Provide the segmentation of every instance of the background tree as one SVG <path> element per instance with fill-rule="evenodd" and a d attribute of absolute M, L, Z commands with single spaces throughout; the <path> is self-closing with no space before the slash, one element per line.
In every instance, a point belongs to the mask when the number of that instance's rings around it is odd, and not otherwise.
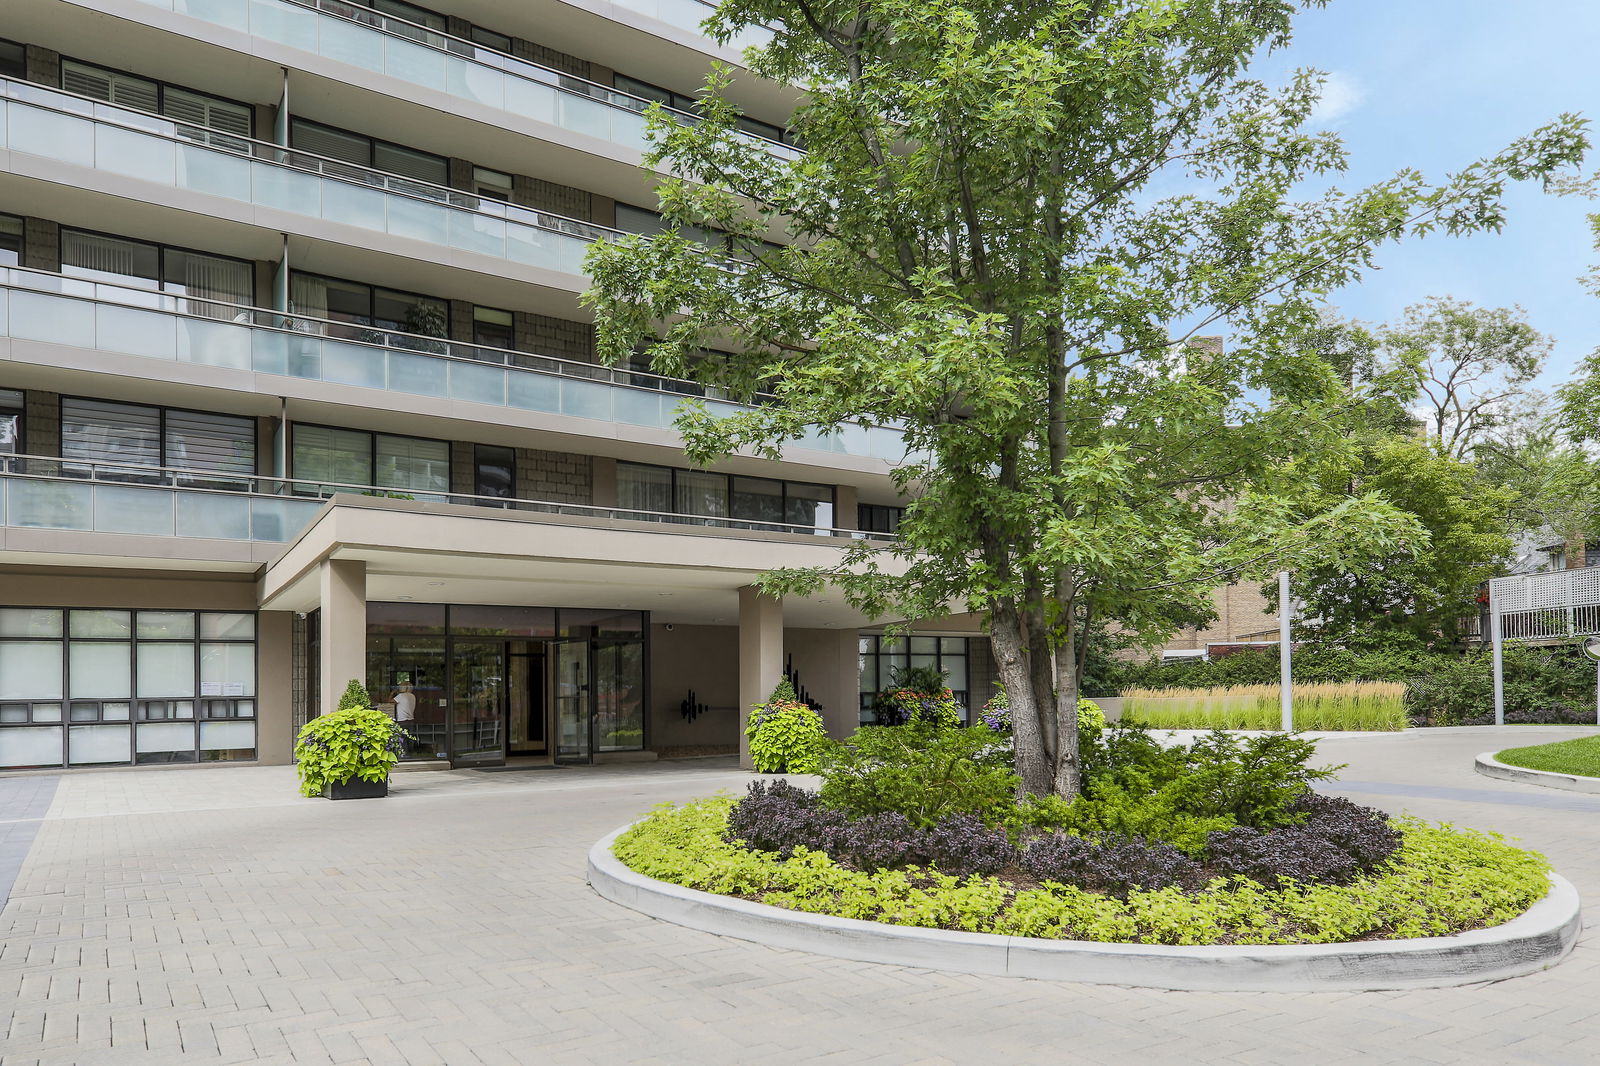
<path fill-rule="evenodd" d="M 1416 519 L 1427 535 L 1427 541 L 1373 556 L 1350 568 L 1312 557 L 1295 570 L 1295 596 L 1301 602 L 1299 631 L 1312 640 L 1359 648 L 1407 637 L 1429 644 L 1451 644 L 1457 639 L 1460 619 L 1475 611 L 1474 596 L 1479 583 L 1498 573 L 1514 547 L 1507 520 L 1514 494 L 1484 479 L 1476 468 L 1442 453 L 1433 441 L 1403 436 L 1390 436 L 1366 442 L 1322 471 L 1319 489 L 1331 499 L 1345 497 L 1353 484 L 1358 492 L 1373 492 Z M 1311 500 L 1309 510 L 1326 509 L 1330 500 Z M 1276 587 L 1264 590 L 1275 608 Z"/>
<path fill-rule="evenodd" d="M 1489 309 L 1448 298 L 1435 298 L 1407 309 L 1403 324 L 1385 334 L 1384 344 L 1399 365 L 1413 367 L 1417 402 L 1445 454 L 1464 460 L 1498 428 L 1514 417 L 1525 386 L 1539 373 L 1551 349 L 1553 341 L 1527 324 L 1522 307 Z"/>
<path fill-rule="evenodd" d="M 1337 500 L 1315 515 L 1295 509 L 1310 468 L 1347 447 L 1337 416 L 1348 395 L 1336 367 L 1300 346 L 1322 293 L 1360 278 L 1379 243 L 1440 228 L 1456 234 L 1500 226 L 1505 181 L 1540 177 L 1583 156 L 1583 123 L 1569 116 L 1434 186 L 1410 170 L 1362 191 L 1296 201 L 1294 191 L 1345 166 L 1335 135 L 1301 132 L 1318 97 L 1319 78 L 1303 72 L 1277 90 L 1245 76 L 1254 54 L 1287 44 L 1296 4 L 1282 0 L 726 0 L 707 24 L 719 39 L 758 21 L 776 28 L 771 45 L 745 53 L 753 74 L 804 90 L 792 124 L 806 154 L 788 160 L 737 134 L 727 70 L 712 71 L 698 124 L 681 127 L 657 110 L 650 162 L 672 176 L 658 190 L 668 233 L 595 246 L 589 261 L 601 353 L 620 362 L 645 335 L 655 370 L 681 374 L 702 347 L 732 349 L 728 362 L 694 371 L 738 391 L 763 381 L 779 401 L 731 416 L 691 403 L 678 418 L 691 459 L 707 463 L 738 450 L 773 458 L 787 442 L 857 424 L 901 426 L 908 450 L 894 476 L 912 500 L 894 546 L 853 541 L 834 568 L 767 573 L 762 585 L 775 594 L 809 594 L 831 582 L 869 615 L 926 619 L 960 607 L 983 612 L 1012 708 L 1017 768 L 1028 792 L 1077 791 L 1078 627 L 1112 619 L 1136 634 L 1162 635 L 1219 585 L 1311 555 L 1340 561 L 1420 537 L 1416 523 L 1371 494 Z M 694 228 L 723 230 L 738 264 L 725 262 L 692 238 Z M 1191 350 L 1188 338 L 1211 331 L 1230 334 L 1225 350 Z M 787 233 L 793 248 L 763 243 Z"/>

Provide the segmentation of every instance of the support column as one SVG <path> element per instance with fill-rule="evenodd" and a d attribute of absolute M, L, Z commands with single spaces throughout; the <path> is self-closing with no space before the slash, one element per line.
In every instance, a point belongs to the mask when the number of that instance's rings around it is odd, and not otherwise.
<path fill-rule="evenodd" d="M 257 697 L 258 747 L 257 760 L 263 764 L 278 765 L 291 763 L 295 736 L 293 708 L 294 658 L 293 612 L 284 611 L 261 611 L 258 615 L 257 642 L 261 681 Z"/>
<path fill-rule="evenodd" d="M 739 707 L 738 722 L 741 768 L 752 768 L 748 739 L 745 730 L 754 705 L 765 701 L 782 677 L 783 631 L 782 600 L 762 593 L 755 585 L 739 588 Z"/>
<path fill-rule="evenodd" d="M 365 683 L 366 633 L 366 564 L 364 560 L 327 559 L 321 562 L 319 572 L 320 600 L 320 644 L 321 714 L 333 713 L 349 680 L 355 678 Z"/>
<path fill-rule="evenodd" d="M 860 665 L 858 632 L 853 629 L 837 631 L 835 648 L 837 676 L 836 686 L 837 696 L 835 705 L 825 708 L 824 719 L 830 735 L 837 739 L 843 739 L 851 735 L 860 725 L 859 676 Z"/>

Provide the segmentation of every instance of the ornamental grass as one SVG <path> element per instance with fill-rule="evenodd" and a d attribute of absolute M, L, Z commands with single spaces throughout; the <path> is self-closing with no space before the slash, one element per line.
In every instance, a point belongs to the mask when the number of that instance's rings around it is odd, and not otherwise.
<path fill-rule="evenodd" d="M 1269 730 L 1281 728 L 1280 687 L 1276 685 L 1241 685 L 1228 687 L 1181 689 L 1131 689 L 1124 692 L 1123 719 L 1156 728 L 1181 729 Z M 1294 724 L 1297 729 L 1324 730 L 1398 731 L 1406 726 L 1405 685 L 1391 682 L 1357 682 L 1343 683 L 1298 684 L 1293 687 Z"/>

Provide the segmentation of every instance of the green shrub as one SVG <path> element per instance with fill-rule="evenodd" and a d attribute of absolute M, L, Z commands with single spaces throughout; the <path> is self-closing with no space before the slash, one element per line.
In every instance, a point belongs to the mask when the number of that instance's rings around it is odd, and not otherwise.
<path fill-rule="evenodd" d="M 348 682 L 338 702 L 336 709 L 341 711 L 351 709 L 364 709 L 372 707 L 372 701 L 367 689 L 359 680 L 351 678 Z"/>
<path fill-rule="evenodd" d="M 1092 700 L 1080 697 L 1077 703 L 1077 714 L 1078 728 L 1081 736 L 1085 734 L 1097 734 L 1106 728 L 1107 720 L 1099 705 Z"/>
<path fill-rule="evenodd" d="M 1013 802 L 1019 783 L 1003 740 L 987 728 L 947 729 L 915 722 L 902 726 L 864 726 L 843 743 L 828 748 L 820 763 L 824 781 L 819 794 L 823 803 L 854 817 L 889 812 L 903 814 L 915 827 L 928 828 L 945 815 L 970 812 L 993 822 L 993 809 Z"/>
<path fill-rule="evenodd" d="M 1337 768 L 1314 769 L 1307 764 L 1316 751 L 1314 743 L 1288 734 L 1274 733 L 1248 739 L 1216 730 L 1196 740 L 1186 751 L 1183 771 L 1160 788 L 1161 794 L 1174 810 L 1201 818 L 1228 817 L 1238 824 L 1258 829 L 1287 824 L 1295 818 L 1288 808 L 1309 789 L 1309 782 L 1333 776 Z"/>
<path fill-rule="evenodd" d="M 1017 890 L 995 876 L 956 877 L 918 869 L 859 872 L 842 867 L 821 853 L 797 849 L 791 859 L 743 848 L 722 839 L 735 797 L 723 796 L 658 810 L 618 838 L 613 852 L 626 866 L 646 876 L 700 890 L 755 899 L 789 909 L 900 925 L 1060 939 L 1166 944 L 1231 944 L 1324 943 L 1447 935 L 1512 919 L 1548 892 L 1548 863 L 1538 854 L 1513 848 L 1497 837 L 1404 819 L 1396 821 L 1403 841 L 1398 853 L 1374 872 L 1341 885 L 1308 885 L 1285 881 L 1271 888 L 1243 878 L 1218 879 L 1196 894 L 1174 887 L 1151 891 L 1132 890 L 1123 900 L 1063 885 Z"/>
<path fill-rule="evenodd" d="M 830 744 L 823 721 L 818 713 L 799 701 L 790 682 L 785 678 L 776 687 L 767 702 L 756 705 L 746 727 L 752 761 L 756 770 L 763 773 L 797 773 L 808 774 L 817 772 L 819 755 Z"/>
<path fill-rule="evenodd" d="M 406 735 L 395 721 L 381 711 L 357 707 L 337 711 L 311 720 L 300 730 L 294 752 L 303 796 L 317 796 L 330 784 L 344 784 L 356 779 L 375 782 L 384 780 L 400 756 Z"/>

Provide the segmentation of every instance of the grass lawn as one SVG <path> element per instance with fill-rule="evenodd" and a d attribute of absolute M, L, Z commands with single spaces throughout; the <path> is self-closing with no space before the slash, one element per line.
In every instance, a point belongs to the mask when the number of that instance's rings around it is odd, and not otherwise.
<path fill-rule="evenodd" d="M 1530 769 L 1595 777 L 1600 777 L 1600 736 L 1510 749 L 1497 753 L 1496 758 L 1503 763 Z"/>

